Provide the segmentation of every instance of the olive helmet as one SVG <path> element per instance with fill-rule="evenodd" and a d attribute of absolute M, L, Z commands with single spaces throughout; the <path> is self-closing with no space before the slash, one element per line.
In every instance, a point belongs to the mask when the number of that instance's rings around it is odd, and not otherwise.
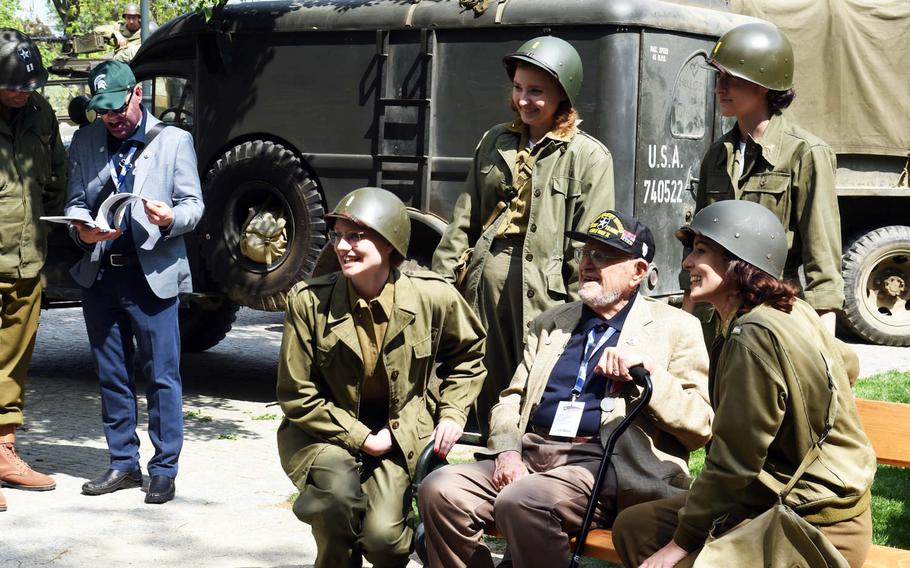
<path fill-rule="evenodd" d="M 376 187 L 362 187 L 351 192 L 342 199 L 330 214 L 326 215 L 327 218 L 344 218 L 375 231 L 390 243 L 399 254 L 406 258 L 410 236 L 410 220 L 404 203 L 392 193 L 384 189 Z"/>
<path fill-rule="evenodd" d="M 788 252 L 787 237 L 784 228 L 772 211 L 757 203 L 741 200 L 726 200 L 713 203 L 697 213 L 690 224 L 679 229 L 675 235 L 685 246 L 691 246 L 695 236 L 699 235 L 711 239 L 738 258 L 753 265 L 763 271 L 776 278 L 781 279 Z"/>
<path fill-rule="evenodd" d="M 129 15 L 140 16 L 140 9 L 138 5 L 134 3 L 128 3 L 124 8 L 121 15 L 124 16 Z"/>
<path fill-rule="evenodd" d="M 570 103 L 574 105 L 581 86 L 583 75 L 583 68 L 581 59 L 575 48 L 565 40 L 552 36 L 542 36 L 527 41 L 515 52 L 505 56 L 502 61 L 506 66 L 510 76 L 514 76 L 514 69 L 518 62 L 526 62 L 542 69 L 554 77 L 566 93 Z"/>
<path fill-rule="evenodd" d="M 41 56 L 35 44 L 28 35 L 13 29 L 3 28 L 0 32 L 0 89 L 23 91 L 32 91 L 41 87 L 45 84 L 48 78 L 48 73 L 43 64 Z"/>
<path fill-rule="evenodd" d="M 723 35 L 714 46 L 708 63 L 722 71 L 757 84 L 770 90 L 785 91 L 793 88 L 794 66 L 794 57 L 792 45 L 785 35 L 774 25 L 763 22 L 754 22 L 735 27 Z"/>

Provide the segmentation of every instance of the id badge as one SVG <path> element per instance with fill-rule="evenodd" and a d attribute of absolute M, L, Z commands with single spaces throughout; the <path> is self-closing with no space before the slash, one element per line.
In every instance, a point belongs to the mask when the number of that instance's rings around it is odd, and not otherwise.
<path fill-rule="evenodd" d="M 584 403 L 580 401 L 573 402 L 569 401 L 560 402 L 549 433 L 550 436 L 565 437 L 573 438 L 577 436 L 584 409 Z"/>

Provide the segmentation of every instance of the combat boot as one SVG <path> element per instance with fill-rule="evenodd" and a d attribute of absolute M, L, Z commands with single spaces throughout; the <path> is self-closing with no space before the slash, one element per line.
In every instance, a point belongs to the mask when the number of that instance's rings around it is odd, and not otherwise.
<path fill-rule="evenodd" d="M 55 482 L 51 477 L 33 470 L 16 454 L 13 443 L 9 442 L 0 443 L 0 485 L 23 490 L 43 491 L 55 489 Z"/>

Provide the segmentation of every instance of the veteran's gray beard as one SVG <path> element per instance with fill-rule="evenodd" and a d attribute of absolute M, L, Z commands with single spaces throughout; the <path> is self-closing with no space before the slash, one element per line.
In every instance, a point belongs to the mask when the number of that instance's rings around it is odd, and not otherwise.
<path fill-rule="evenodd" d="M 618 290 L 614 290 L 606 291 L 601 285 L 593 286 L 588 283 L 579 288 L 579 296 L 586 305 L 593 309 L 608 307 L 618 301 L 622 296 L 622 292 Z"/>

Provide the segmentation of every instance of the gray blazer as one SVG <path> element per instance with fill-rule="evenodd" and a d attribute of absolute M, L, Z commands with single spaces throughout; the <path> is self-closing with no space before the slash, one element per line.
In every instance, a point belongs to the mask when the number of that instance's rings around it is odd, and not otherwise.
<path fill-rule="evenodd" d="M 202 216 L 204 209 L 195 153 L 191 135 L 178 127 L 165 127 L 143 152 L 135 166 L 134 192 L 150 199 L 161 201 L 171 206 L 174 212 L 174 220 L 170 227 L 163 229 L 150 223 L 140 200 L 132 204 L 130 225 L 140 264 L 152 291 L 160 298 L 172 298 L 181 293 L 193 291 L 183 234 L 193 230 Z M 108 165 L 107 130 L 99 119 L 75 133 L 69 150 L 68 181 L 65 214 L 69 216 L 89 214 L 100 192 L 111 175 Z M 87 252 L 70 271 L 77 284 L 87 288 L 94 283 L 105 251 L 110 247 L 112 240 L 89 246 L 79 240 L 74 228 L 70 232 L 77 244 Z M 145 124 L 146 132 L 160 122 L 149 113 Z"/>
<path fill-rule="evenodd" d="M 688 487 L 688 452 L 704 445 L 710 439 L 713 414 L 708 395 L 708 357 L 699 321 L 688 313 L 648 297 L 638 296 L 628 315 L 616 347 L 636 349 L 651 359 L 654 370 L 651 375 L 654 388 L 650 404 L 617 443 L 612 462 L 618 481 L 617 506 L 621 509 L 640 502 L 682 494 Z M 582 302 L 573 302 L 552 308 L 535 319 L 529 332 L 523 359 L 507 388 L 502 391 L 499 402 L 490 412 L 490 434 L 486 453 L 495 454 L 508 450 L 521 451 L 523 435 L 541 399 L 552 370 L 562 353 L 582 315 Z M 612 410 L 603 412 L 600 435 L 602 444 L 625 415 L 628 402 L 635 404 L 641 393 L 637 385 L 627 383 Z"/>

